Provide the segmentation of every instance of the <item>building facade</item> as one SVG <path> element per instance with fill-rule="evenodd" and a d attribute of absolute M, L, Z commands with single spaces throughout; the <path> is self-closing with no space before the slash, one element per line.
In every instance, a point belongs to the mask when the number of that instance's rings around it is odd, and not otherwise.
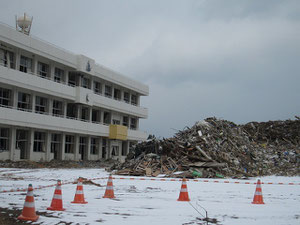
<path fill-rule="evenodd" d="M 53 159 L 64 160 L 83 160 L 116 159 L 123 161 L 128 153 L 131 145 L 135 142 L 145 140 L 148 135 L 139 129 L 139 120 L 148 118 L 148 110 L 140 105 L 141 96 L 146 96 L 150 93 L 148 86 L 124 76 L 100 65 L 96 64 L 94 60 L 83 55 L 76 55 L 46 42 L 25 34 L 21 33 L 6 25 L 0 24 L 0 160 L 18 160 L 49 161 Z"/>

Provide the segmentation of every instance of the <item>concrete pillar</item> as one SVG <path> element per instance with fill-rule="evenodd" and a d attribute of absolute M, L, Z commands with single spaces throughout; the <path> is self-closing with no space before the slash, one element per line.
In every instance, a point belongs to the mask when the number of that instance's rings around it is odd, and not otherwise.
<path fill-rule="evenodd" d="M 136 97 L 137 95 L 137 106 L 140 106 L 140 95 L 137 94 Z"/>
<path fill-rule="evenodd" d="M 89 107 L 89 121 L 92 122 L 92 118 L 93 108 L 91 107 Z"/>
<path fill-rule="evenodd" d="M 47 131 L 46 133 L 45 148 L 45 161 L 47 161 L 47 162 L 51 160 L 50 156 L 51 144 L 51 135 L 50 131 Z"/>
<path fill-rule="evenodd" d="M 32 103 L 32 112 L 35 112 L 36 99 L 36 95 L 32 93 L 31 95 Z"/>
<path fill-rule="evenodd" d="M 65 133 L 62 133 L 61 136 L 61 143 L 60 152 L 58 154 L 59 156 L 57 157 L 61 160 L 64 160 L 65 158 L 65 141 L 66 137 Z"/>
<path fill-rule="evenodd" d="M 121 90 L 121 101 L 124 101 L 124 90 L 121 89 L 120 92 Z"/>
<path fill-rule="evenodd" d="M 136 130 L 139 130 L 139 118 L 136 118 Z"/>
<path fill-rule="evenodd" d="M 78 103 L 76 106 L 77 107 L 77 111 L 76 118 L 79 119 L 81 118 L 81 107 Z"/>
<path fill-rule="evenodd" d="M 65 101 L 63 101 L 63 114 L 64 116 L 62 117 L 66 118 L 67 116 L 67 102 Z"/>
<path fill-rule="evenodd" d="M 16 151 L 16 129 L 17 128 L 13 127 L 11 128 L 10 129 L 10 136 L 9 134 L 10 139 L 9 144 L 10 156 L 10 160 L 14 161 L 19 159 L 20 157 L 20 155 L 16 155 L 16 153 L 20 153 L 20 151 Z"/>
<path fill-rule="evenodd" d="M 55 66 L 53 62 L 50 62 L 49 67 L 50 72 L 49 70 L 49 76 L 50 80 L 54 80 Z"/>
<path fill-rule="evenodd" d="M 48 114 L 51 115 L 53 114 L 53 99 L 49 98 L 48 101 Z"/>
<path fill-rule="evenodd" d="M 89 135 L 87 138 L 87 144 L 86 155 L 86 159 L 89 160 L 90 160 L 91 146 L 91 138 Z"/>
<path fill-rule="evenodd" d="M 17 70 L 19 70 L 20 62 L 20 51 L 18 48 L 15 54 L 15 61 L 14 62 L 16 71 Z"/>
<path fill-rule="evenodd" d="M 33 57 L 32 60 L 32 73 L 38 75 L 39 77 L 38 70 L 38 61 L 36 57 Z"/>
<path fill-rule="evenodd" d="M 79 161 L 80 158 L 79 153 L 79 143 L 80 139 L 78 134 L 75 135 L 74 146 L 75 144 L 74 149 L 74 159 L 75 161 Z"/>
<path fill-rule="evenodd" d="M 29 133 L 28 143 L 28 147 L 27 154 L 28 152 L 27 157 L 27 159 L 32 160 L 34 159 L 33 156 L 34 151 L 33 153 L 34 139 L 34 130 L 32 129 L 30 129 L 28 133 Z"/>
<path fill-rule="evenodd" d="M 97 140 L 98 148 L 98 159 L 101 159 L 102 157 L 102 138 L 98 138 Z"/>
<path fill-rule="evenodd" d="M 69 75 L 69 70 L 65 69 L 67 70 L 64 70 L 64 77 L 63 78 L 64 82 L 61 83 L 69 84 L 68 83 L 68 78 L 69 80 L 68 73 Z"/>
<path fill-rule="evenodd" d="M 108 138 L 107 140 L 106 155 L 106 159 L 110 159 L 111 157 L 111 142 Z"/>
<path fill-rule="evenodd" d="M 13 108 L 17 108 L 18 102 L 18 92 L 16 88 L 13 88 L 13 95 L 12 104 Z"/>

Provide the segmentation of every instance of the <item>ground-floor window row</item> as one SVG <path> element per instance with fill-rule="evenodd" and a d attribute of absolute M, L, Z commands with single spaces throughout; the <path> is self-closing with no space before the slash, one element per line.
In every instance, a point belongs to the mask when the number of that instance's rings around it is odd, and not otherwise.
<path fill-rule="evenodd" d="M 53 153 L 53 159 L 59 159 L 58 154 L 64 153 L 65 154 L 76 154 L 76 145 L 78 145 L 78 152 L 81 160 L 89 159 L 87 155 L 98 156 L 97 159 L 123 156 L 127 155 L 133 143 L 128 141 L 120 141 L 112 140 L 102 137 L 83 136 L 72 134 L 51 133 L 37 130 L 36 131 L 23 129 L 19 129 L 15 128 L 15 135 L 12 134 L 12 128 L 0 127 L 0 153 L 3 152 L 10 151 L 11 142 L 15 142 L 15 146 L 13 148 L 20 151 L 20 159 L 30 159 L 29 155 L 30 153 L 30 146 L 33 145 L 32 149 L 32 153 L 44 153 L 48 152 Z M 1 160 L 1 153 L 0 158 Z"/>
<path fill-rule="evenodd" d="M 0 106 L 5 107 L 14 108 L 14 106 L 19 110 L 32 112 L 66 118 L 80 120 L 86 122 L 109 124 L 120 124 L 134 130 L 138 129 L 138 118 L 125 115 L 115 118 L 113 115 L 116 113 L 110 111 L 106 111 L 100 108 L 83 106 L 78 104 L 64 101 L 56 99 L 47 98 L 43 96 L 39 96 L 38 94 L 34 95 L 21 91 L 13 91 L 9 89 L 0 87 Z"/>

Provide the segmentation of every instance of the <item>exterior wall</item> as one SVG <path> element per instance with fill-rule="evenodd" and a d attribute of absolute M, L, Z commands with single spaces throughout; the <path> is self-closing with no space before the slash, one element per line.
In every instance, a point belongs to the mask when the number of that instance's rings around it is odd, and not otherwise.
<path fill-rule="evenodd" d="M 98 64 L 94 60 L 83 55 L 77 55 L 35 38 L 22 34 L 7 26 L 0 24 L 0 48 L 8 50 L 14 54 L 14 65 L 10 68 L 0 64 L 0 88 L 9 89 L 11 93 L 11 105 L 0 105 L 0 127 L 9 128 L 9 150 L 0 151 L 0 160 L 20 160 L 49 161 L 53 159 L 68 160 L 94 160 L 114 158 L 124 162 L 126 156 L 122 155 L 123 142 L 119 140 L 109 140 L 109 125 L 114 120 L 118 120 L 122 126 L 124 116 L 128 117 L 128 134 L 127 149 L 130 141 L 141 141 L 147 139 L 147 134 L 138 129 L 139 119 L 148 117 L 148 110 L 140 105 L 140 96 L 149 95 L 149 87 Z M 21 91 L 30 95 L 30 108 L 26 111 L 18 109 L 18 95 Z M 35 132 L 43 132 L 45 137 L 43 149 L 34 150 Z M 21 55 L 32 59 L 32 68 L 26 72 L 20 72 Z M 52 115 L 53 100 L 63 102 L 63 114 L 59 116 Z M 51 152 L 52 133 L 61 134 L 59 148 L 55 153 Z M 74 153 L 66 153 L 66 135 L 75 136 Z M 47 103 L 46 112 L 35 112 L 39 109 L 37 96 L 45 98 Z M 75 119 L 70 119 L 67 115 L 68 104 L 76 106 Z M 55 67 L 64 70 L 64 76 L 58 83 L 55 79 Z M 80 137 L 85 137 L 87 141 L 84 154 L 80 154 Z M 91 151 L 91 137 L 96 138 L 98 148 L 95 155 Z M 46 77 L 39 70 L 39 63 L 47 64 L 48 70 Z M 70 73 L 74 74 L 76 81 L 75 86 L 68 83 Z M 111 96 L 105 95 L 105 85 L 109 85 L 112 91 Z M 103 156 L 102 138 L 107 139 L 106 152 Z M 94 81 L 99 82 L 102 90 L 99 92 L 94 89 Z M 93 110 L 98 110 L 99 118 L 92 122 Z M 16 145 L 20 132 L 25 134 L 26 138 Z M 108 112 L 110 116 L 108 123 L 104 125 L 104 112 Z M 130 118 L 135 118 L 137 123 L 135 127 L 130 128 Z M 112 156 L 114 146 L 118 146 L 120 152 Z M 82 108 L 88 108 L 88 115 L 84 112 Z M 115 96 L 114 92 L 115 88 L 119 90 Z M 129 93 L 128 99 L 124 98 L 126 93 Z M 136 101 L 130 99 L 134 94 Z M 89 85 L 84 85 L 88 83 L 85 79 L 89 79 Z"/>

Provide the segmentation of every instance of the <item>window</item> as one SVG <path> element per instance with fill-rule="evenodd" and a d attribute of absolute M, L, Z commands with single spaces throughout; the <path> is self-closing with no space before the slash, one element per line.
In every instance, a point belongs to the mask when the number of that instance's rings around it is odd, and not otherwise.
<path fill-rule="evenodd" d="M 64 70 L 57 68 L 55 68 L 54 77 L 54 81 L 59 83 L 63 82 L 64 78 Z"/>
<path fill-rule="evenodd" d="M 85 107 L 82 107 L 81 110 L 81 119 L 85 121 L 89 121 L 89 108 Z"/>
<path fill-rule="evenodd" d="M 85 137 L 80 137 L 79 148 L 79 154 L 84 154 L 85 151 L 87 147 L 87 138 Z"/>
<path fill-rule="evenodd" d="M 120 120 L 114 119 L 113 120 L 113 124 L 120 125 Z"/>
<path fill-rule="evenodd" d="M 137 105 L 137 96 L 135 95 L 131 95 L 131 104 L 136 105 Z"/>
<path fill-rule="evenodd" d="M 100 123 L 100 111 L 95 109 L 93 109 L 92 112 L 92 122 L 96 123 Z"/>
<path fill-rule="evenodd" d="M 74 143 L 75 137 L 70 135 L 66 135 L 65 140 L 65 153 L 74 153 Z"/>
<path fill-rule="evenodd" d="M 103 123 L 107 124 L 111 124 L 111 120 L 110 113 L 108 112 L 104 112 L 104 119 Z"/>
<path fill-rule="evenodd" d="M 76 86 L 77 82 L 76 81 L 76 74 L 74 73 L 69 73 L 68 85 L 72 86 Z"/>
<path fill-rule="evenodd" d="M 129 93 L 128 92 L 124 92 L 124 101 L 127 103 L 129 103 L 130 99 L 129 98 Z"/>
<path fill-rule="evenodd" d="M 120 90 L 115 88 L 114 91 L 114 99 L 119 100 L 121 100 L 121 91 Z"/>
<path fill-rule="evenodd" d="M 71 103 L 67 104 L 67 117 L 70 118 L 77 118 L 77 106 L 75 104 Z"/>
<path fill-rule="evenodd" d="M 53 115 L 56 116 L 63 116 L 63 102 L 57 100 L 53 100 Z"/>
<path fill-rule="evenodd" d="M 51 137 L 51 153 L 58 152 L 60 149 L 61 139 L 61 135 L 59 134 L 52 134 Z"/>
<path fill-rule="evenodd" d="M 38 75 L 39 75 L 43 78 L 45 78 L 49 76 L 49 67 L 48 65 L 44 63 L 38 62 Z"/>
<path fill-rule="evenodd" d="M 136 129 L 136 118 L 131 118 L 131 119 L 130 123 L 131 121 L 130 125 L 130 129 L 136 130 L 134 129 Z"/>
<path fill-rule="evenodd" d="M 106 152 L 107 146 L 108 142 L 107 144 L 107 139 L 103 138 L 102 141 L 102 158 L 105 158 L 106 156 Z"/>
<path fill-rule="evenodd" d="M 20 70 L 21 72 L 30 73 L 32 70 L 32 59 L 29 58 L 24 56 L 21 56 L 20 61 Z"/>
<path fill-rule="evenodd" d="M 106 97 L 110 97 L 111 99 L 112 95 L 112 87 L 107 85 L 105 85 L 105 95 Z"/>
<path fill-rule="evenodd" d="M 91 138 L 90 153 L 94 155 L 97 155 L 98 153 L 98 148 L 97 139 L 95 138 Z"/>
<path fill-rule="evenodd" d="M 11 90 L 2 88 L 0 88 L 0 105 L 3 106 L 10 106 L 11 104 Z"/>
<path fill-rule="evenodd" d="M 2 49 L 0 49 L 0 65 L 2 65 L 6 67 L 13 68 L 14 68 L 14 54 L 12 52 Z"/>
<path fill-rule="evenodd" d="M 82 80 L 81 86 L 84 88 L 86 88 L 90 89 L 90 80 L 88 78 L 84 77 L 82 77 L 82 78 L 81 82 Z"/>
<path fill-rule="evenodd" d="M 122 156 L 126 156 L 127 154 L 127 143 L 128 142 L 124 141 L 122 143 Z"/>
<path fill-rule="evenodd" d="M 112 156 L 118 156 L 119 154 L 119 146 L 112 146 L 112 154 L 111 152 Z"/>
<path fill-rule="evenodd" d="M 127 126 L 128 128 L 128 117 L 127 116 L 123 116 L 123 126 Z"/>
<path fill-rule="evenodd" d="M 30 101 L 31 96 L 30 95 L 25 93 L 19 92 L 18 95 L 18 109 L 20 110 L 31 111 L 31 99 Z"/>
<path fill-rule="evenodd" d="M 44 152 L 45 150 L 45 133 L 41 132 L 34 132 L 34 142 L 33 151 L 36 152 Z"/>
<path fill-rule="evenodd" d="M 9 149 L 9 129 L 7 128 L 0 128 L 0 152 L 3 151 L 8 151 Z"/>
<path fill-rule="evenodd" d="M 94 81 L 94 92 L 97 94 L 102 94 L 102 84 L 100 82 Z"/>
<path fill-rule="evenodd" d="M 47 112 L 47 99 L 43 97 L 37 96 L 36 97 L 35 108 L 35 112 L 38 113 L 43 114 Z"/>

